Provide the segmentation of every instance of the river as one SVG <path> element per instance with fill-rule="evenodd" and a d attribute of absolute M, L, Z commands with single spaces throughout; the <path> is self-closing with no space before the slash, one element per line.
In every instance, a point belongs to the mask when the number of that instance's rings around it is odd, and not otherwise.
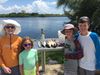
<path fill-rule="evenodd" d="M 45 33 L 47 39 L 48 38 L 57 38 L 57 31 L 63 28 L 63 26 L 64 22 L 68 22 L 71 21 L 67 18 L 69 17 L 23 17 L 25 18 L 21 17 L 17 17 L 15 18 L 0 18 L 0 20 L 7 19 L 12 19 L 18 21 L 21 25 L 21 29 L 22 27 L 21 33 L 19 35 L 23 37 L 28 36 L 35 39 L 40 39 L 41 35 L 41 29 L 43 29 Z"/>

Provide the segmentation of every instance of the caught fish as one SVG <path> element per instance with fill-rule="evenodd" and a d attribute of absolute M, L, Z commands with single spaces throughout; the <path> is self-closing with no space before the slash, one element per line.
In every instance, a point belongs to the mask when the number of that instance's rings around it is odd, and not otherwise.
<path fill-rule="evenodd" d="M 42 47 L 46 47 L 46 41 L 41 41 L 41 45 Z"/>

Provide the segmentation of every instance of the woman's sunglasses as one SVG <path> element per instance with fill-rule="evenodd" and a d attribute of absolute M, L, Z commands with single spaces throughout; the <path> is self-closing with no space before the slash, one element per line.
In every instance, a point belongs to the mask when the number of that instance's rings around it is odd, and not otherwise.
<path fill-rule="evenodd" d="M 10 29 L 8 28 L 14 29 L 16 27 L 14 26 L 5 26 L 5 28 Z"/>
<path fill-rule="evenodd" d="M 29 43 L 27 44 L 23 44 L 24 47 L 31 46 L 33 44 Z"/>

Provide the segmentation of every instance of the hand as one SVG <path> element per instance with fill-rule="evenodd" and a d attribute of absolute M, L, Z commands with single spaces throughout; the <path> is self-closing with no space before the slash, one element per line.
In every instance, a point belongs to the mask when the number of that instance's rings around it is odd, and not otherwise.
<path fill-rule="evenodd" d="M 37 70 L 36 75 L 39 75 L 39 72 Z"/>
<path fill-rule="evenodd" d="M 8 67 L 3 67 L 4 72 L 8 74 L 11 74 L 11 69 Z"/>

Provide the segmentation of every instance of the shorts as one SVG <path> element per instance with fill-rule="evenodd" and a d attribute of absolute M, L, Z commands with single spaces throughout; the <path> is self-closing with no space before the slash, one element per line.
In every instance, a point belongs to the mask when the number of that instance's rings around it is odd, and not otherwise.
<path fill-rule="evenodd" d="M 36 75 L 36 68 L 34 68 L 30 70 L 24 70 L 24 75 Z"/>

